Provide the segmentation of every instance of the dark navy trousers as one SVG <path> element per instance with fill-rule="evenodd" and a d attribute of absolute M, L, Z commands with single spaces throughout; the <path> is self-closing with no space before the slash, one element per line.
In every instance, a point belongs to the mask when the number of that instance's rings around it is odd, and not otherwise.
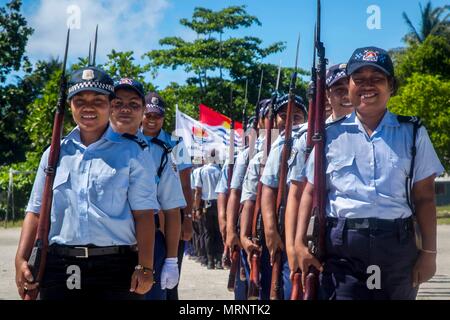
<path fill-rule="evenodd" d="M 155 283 L 153 285 L 151 289 L 145 296 L 145 300 L 166 300 L 166 290 L 161 289 L 161 275 L 166 256 L 166 250 L 165 237 L 161 231 L 157 229 L 155 233 L 154 250 L 154 279 Z"/>
<path fill-rule="evenodd" d="M 356 219 L 342 219 L 328 219 L 326 237 L 326 257 L 323 272 L 320 277 L 320 285 L 319 295 L 321 299 L 329 300 L 412 300 L 416 298 L 417 288 L 412 287 L 412 270 L 419 254 L 415 240 L 414 228 L 411 219 L 384 220 L 378 219 L 360 219 L 355 223 Z M 376 274 L 380 275 L 378 282 L 374 281 Z M 379 288 L 373 288 L 374 283 L 379 283 Z M 372 271 L 378 267 L 379 272 Z"/>

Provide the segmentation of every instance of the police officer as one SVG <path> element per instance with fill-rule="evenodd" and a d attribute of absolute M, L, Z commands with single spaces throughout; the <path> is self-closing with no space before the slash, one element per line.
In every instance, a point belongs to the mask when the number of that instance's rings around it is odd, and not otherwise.
<path fill-rule="evenodd" d="M 235 300 L 247 300 L 247 287 L 246 274 L 245 270 L 248 270 L 247 257 L 245 251 L 241 249 L 238 232 L 238 218 L 240 210 L 240 201 L 242 185 L 249 161 L 259 149 L 261 145 L 262 135 L 255 140 L 258 120 L 254 115 L 249 120 L 246 130 L 246 138 L 250 144 L 241 152 L 235 158 L 233 169 L 233 175 L 230 180 L 230 195 L 226 209 L 226 247 L 229 251 L 229 256 L 236 246 L 240 249 L 240 261 L 238 261 L 237 271 L 235 275 L 235 289 L 234 287 Z M 224 188 L 219 189 L 220 182 L 215 192 L 226 190 Z M 256 110 L 257 114 L 261 108 L 261 102 Z"/>
<path fill-rule="evenodd" d="M 177 173 L 173 168 L 171 159 L 169 156 L 165 166 L 161 167 L 161 159 L 164 155 L 164 149 L 149 139 L 148 144 L 149 148 L 146 149 L 157 168 L 156 175 L 154 176 L 157 186 L 157 199 L 161 209 L 164 213 L 165 221 L 163 231 L 161 229 L 158 216 L 154 216 L 157 228 L 155 238 L 155 284 L 150 292 L 146 296 L 147 299 L 153 299 L 164 300 L 166 297 L 165 287 L 172 288 L 178 283 L 179 275 L 177 264 L 177 250 L 180 228 L 180 221 L 179 208 L 186 205 L 182 192 L 179 177 Z M 144 92 L 142 84 L 132 79 L 122 78 L 115 86 L 115 98 L 112 102 L 111 123 L 114 130 L 122 134 L 137 135 L 136 139 L 140 139 L 140 143 L 145 143 L 145 139 L 139 129 L 145 109 L 144 104 Z"/>
<path fill-rule="evenodd" d="M 192 165 L 190 155 L 182 138 L 173 136 L 162 129 L 165 113 L 165 102 L 156 92 L 152 92 L 147 95 L 146 111 L 142 120 L 142 130 L 148 141 L 162 145 L 166 152 L 170 150 L 173 161 L 176 166 L 174 168 L 178 171 L 183 191 L 183 194 L 186 201 L 186 206 L 180 210 L 182 223 L 180 240 L 178 247 L 178 264 L 179 272 L 181 273 L 182 260 L 184 255 L 185 241 L 189 241 L 192 237 L 193 230 L 192 225 L 192 196 L 190 184 L 190 177 Z M 168 300 L 178 300 L 178 284 L 173 288 L 167 290 L 167 296 Z M 170 189 L 165 189 L 169 192 Z"/>
<path fill-rule="evenodd" d="M 87 67 L 73 72 L 70 77 L 68 98 L 76 127 L 62 140 L 59 160 L 53 185 L 53 196 L 49 237 L 49 248 L 45 273 L 40 286 L 40 299 L 140 299 L 153 286 L 153 261 L 154 227 L 153 210 L 158 208 L 154 178 L 155 169 L 149 156 L 138 144 L 114 132 L 108 124 L 114 90 L 113 82 L 109 75 L 99 68 Z M 25 292 L 35 287 L 27 262 L 33 244 L 38 222 L 49 152 L 48 148 L 42 157 L 27 208 L 20 241 L 16 257 L 16 281 L 20 295 L 24 297 Z M 67 282 L 73 266 L 79 269 L 80 287 L 68 288 Z"/>
<path fill-rule="evenodd" d="M 284 250 L 284 244 L 278 230 L 278 223 L 274 212 L 277 194 L 279 176 L 279 172 L 281 164 L 281 155 L 284 143 L 284 132 L 280 132 L 282 133 L 272 145 L 261 179 L 263 184 L 262 193 L 261 208 L 264 225 L 265 239 L 270 256 L 272 265 L 274 256 L 277 249 Z M 293 128 L 292 137 L 296 139 L 296 135 L 302 135 L 306 130 L 306 126 L 303 124 L 307 118 L 307 111 L 302 98 L 295 95 L 295 100 L 293 114 Z M 287 94 L 278 98 L 275 107 L 275 111 L 277 115 L 278 129 L 284 130 L 286 118 L 286 114 L 289 97 Z M 287 260 L 286 252 L 283 251 L 282 257 L 283 269 L 283 283 L 284 299 L 290 299 L 291 286 L 289 266 Z M 293 153 L 292 152 L 287 166 L 292 166 Z"/>
<path fill-rule="evenodd" d="M 199 179 L 200 172 L 204 162 L 205 161 L 201 160 L 199 166 L 193 170 L 192 174 L 194 194 L 194 207 L 192 212 L 193 218 L 194 238 L 195 242 L 196 252 L 197 261 L 203 266 L 207 266 L 207 257 L 205 240 L 206 234 L 206 228 L 205 224 L 206 216 L 201 212 L 204 211 L 200 208 L 197 208 L 195 204 L 195 196 L 197 188 L 196 187 L 196 183 Z M 201 199 L 197 200 L 202 204 L 201 203 Z"/>
<path fill-rule="evenodd" d="M 311 264 L 322 271 L 320 291 L 321 299 L 415 299 L 419 284 L 430 279 L 434 275 L 436 267 L 436 212 L 434 200 L 434 180 L 443 170 L 426 131 L 415 118 L 398 116 L 387 110 L 386 106 L 395 89 L 395 78 L 392 60 L 385 50 L 374 47 L 366 47 L 355 50 L 347 65 L 347 73 L 350 78 L 349 87 L 349 97 L 356 110 L 350 116 L 326 128 L 325 161 L 327 188 L 326 207 L 327 223 L 325 264 L 321 265 L 317 259 L 311 255 L 304 240 L 309 221 L 313 188 L 313 157 L 309 158 L 306 170 L 307 182 L 301 201 L 298 228 L 296 236 L 296 250 L 301 271 L 306 272 Z M 381 285 L 371 290 L 367 284 L 369 266 L 373 266 Z M 418 249 L 415 241 L 413 221 L 415 215 L 422 234 L 422 248 Z"/>
<path fill-rule="evenodd" d="M 195 182 L 196 190 L 194 204 L 194 209 L 197 215 L 203 215 L 205 224 L 205 242 L 207 257 L 207 269 L 214 269 L 216 266 L 221 267 L 223 248 L 223 244 L 221 239 L 218 221 L 217 204 L 217 196 L 215 189 L 220 178 L 221 171 L 219 166 L 215 160 L 219 158 L 215 149 L 207 152 L 204 166 L 198 169 L 198 176 Z"/>
<path fill-rule="evenodd" d="M 288 172 L 287 181 L 289 185 L 289 190 L 286 208 L 285 221 L 285 238 L 286 248 L 292 281 L 293 272 L 297 271 L 298 267 L 296 256 L 294 243 L 297 226 L 298 209 L 304 184 L 304 174 L 307 132 L 301 135 L 295 135 L 293 140 L 291 165 Z M 326 76 L 326 88 L 327 100 L 330 106 L 330 114 L 326 121 L 328 123 L 339 120 L 353 111 L 353 106 L 349 100 L 348 91 L 348 78 L 346 72 L 346 64 L 339 64 L 329 67 Z"/>

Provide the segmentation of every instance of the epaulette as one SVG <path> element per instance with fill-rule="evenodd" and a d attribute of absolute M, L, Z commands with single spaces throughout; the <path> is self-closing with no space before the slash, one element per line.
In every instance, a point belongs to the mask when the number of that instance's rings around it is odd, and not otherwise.
<path fill-rule="evenodd" d="M 145 141 L 134 135 L 126 133 L 125 133 L 121 135 L 123 137 L 130 140 L 135 142 L 140 146 L 143 151 L 145 149 L 149 146 L 148 145 Z"/>
<path fill-rule="evenodd" d="M 157 145 L 163 149 L 165 153 L 169 153 L 171 152 L 173 148 L 168 145 L 168 144 L 161 140 L 155 137 L 151 139 L 151 142 Z"/>
<path fill-rule="evenodd" d="M 325 124 L 325 128 L 327 128 L 331 126 L 332 125 L 338 124 L 339 123 L 348 118 L 346 117 L 348 116 L 344 116 L 340 118 L 331 122 Z"/>
<path fill-rule="evenodd" d="M 420 119 L 420 118 L 413 116 L 409 116 L 397 115 L 397 119 L 399 123 L 411 123 L 419 127 L 422 126 L 422 122 Z"/>

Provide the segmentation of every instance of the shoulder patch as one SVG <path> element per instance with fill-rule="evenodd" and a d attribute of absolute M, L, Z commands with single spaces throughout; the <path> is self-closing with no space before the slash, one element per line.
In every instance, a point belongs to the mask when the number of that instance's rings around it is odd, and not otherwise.
<path fill-rule="evenodd" d="M 409 116 L 397 115 L 397 119 L 399 123 L 411 123 L 416 125 L 420 127 L 422 124 L 422 123 L 419 117 L 411 116 Z"/>
<path fill-rule="evenodd" d="M 143 140 L 136 136 L 131 134 L 125 133 L 126 134 L 122 134 L 122 138 L 123 137 L 130 140 L 135 142 L 136 143 L 140 146 L 142 150 L 146 149 L 148 146 L 148 144 Z"/>

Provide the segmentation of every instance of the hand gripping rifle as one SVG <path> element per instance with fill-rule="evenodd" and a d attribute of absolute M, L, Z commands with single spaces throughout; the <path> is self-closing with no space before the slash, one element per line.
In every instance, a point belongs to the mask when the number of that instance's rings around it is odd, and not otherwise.
<path fill-rule="evenodd" d="M 271 146 L 271 131 L 272 133 L 274 115 L 273 108 L 278 97 L 278 92 L 281 73 L 281 61 L 278 70 L 276 85 L 274 93 L 273 92 L 269 108 L 268 113 L 265 119 L 265 153 L 263 159 L 260 164 L 257 189 L 257 195 L 252 220 L 252 240 L 256 245 L 261 246 L 263 235 L 263 225 L 261 213 L 261 207 L 262 187 L 261 176 L 264 170 L 265 164 L 265 160 L 270 152 Z M 248 290 L 248 300 L 258 300 L 261 286 L 260 285 L 260 251 L 256 250 L 253 250 L 250 255 L 250 278 Z M 262 74 L 261 77 L 260 91 L 262 84 Z"/>
<path fill-rule="evenodd" d="M 295 101 L 295 89 L 297 77 L 297 72 L 300 38 L 300 34 L 297 43 L 295 67 L 291 79 L 289 91 L 289 98 L 288 103 L 284 138 L 285 142 L 282 150 L 279 174 L 279 180 L 275 214 L 278 222 L 278 227 L 279 233 L 282 239 L 284 238 L 284 216 L 286 205 L 286 194 L 287 166 L 287 162 L 291 153 L 292 143 L 291 134 L 292 136 L 293 112 Z M 270 294 L 270 300 L 276 300 L 281 298 L 281 288 L 280 281 L 282 265 L 281 264 L 281 250 L 277 250 L 275 254 L 274 261 L 272 268 L 272 274 Z"/>
<path fill-rule="evenodd" d="M 66 67 L 70 35 L 70 29 L 68 29 L 67 34 L 64 58 L 62 66 L 62 71 L 60 79 L 60 85 L 52 134 L 51 144 L 47 166 L 45 170 L 46 175 L 41 205 L 39 215 L 39 220 L 35 243 L 28 261 L 28 265 L 33 277 L 35 283 L 40 283 L 43 277 L 45 269 L 48 246 L 48 237 L 50 225 L 50 217 L 53 194 L 52 188 L 56 172 L 56 168 L 59 158 L 65 108 L 67 96 L 67 82 L 65 73 Z M 25 295 L 25 300 L 35 300 L 39 292 L 37 288 L 36 290 L 27 291 Z"/>
<path fill-rule="evenodd" d="M 314 126 L 312 138 L 312 142 L 314 146 L 314 185 L 312 214 L 314 218 L 311 223 L 313 227 L 312 239 L 308 243 L 311 253 L 322 263 L 325 255 L 325 242 L 326 220 L 325 208 L 326 186 L 324 165 L 325 157 L 324 153 L 325 133 L 325 97 L 326 75 L 326 69 L 327 61 L 325 57 L 325 48 L 320 39 L 321 21 L 321 9 L 320 0 L 317 0 L 317 18 L 315 48 L 317 49 L 318 61 L 318 67 L 316 83 L 316 97 L 314 115 L 314 120 L 310 125 Z M 313 267 L 309 268 L 305 284 L 305 294 L 304 299 L 307 300 L 317 299 L 317 294 L 319 282 L 319 271 Z"/>

